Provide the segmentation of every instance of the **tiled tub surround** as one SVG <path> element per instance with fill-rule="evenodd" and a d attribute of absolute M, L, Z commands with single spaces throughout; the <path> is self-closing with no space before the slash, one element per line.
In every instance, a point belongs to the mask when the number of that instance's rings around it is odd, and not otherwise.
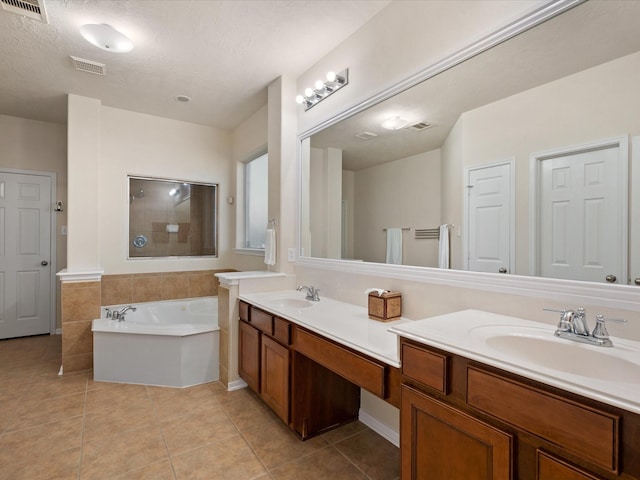
<path fill-rule="evenodd" d="M 99 281 L 62 281 L 61 294 L 62 329 L 62 363 L 65 374 L 90 369 L 93 365 L 93 339 L 91 329 L 92 320 L 100 317 L 100 306 L 105 305 L 124 304 L 209 296 L 218 295 L 218 281 L 214 274 L 230 270 L 207 270 L 201 271 L 169 272 L 113 275 L 103 275 Z"/>

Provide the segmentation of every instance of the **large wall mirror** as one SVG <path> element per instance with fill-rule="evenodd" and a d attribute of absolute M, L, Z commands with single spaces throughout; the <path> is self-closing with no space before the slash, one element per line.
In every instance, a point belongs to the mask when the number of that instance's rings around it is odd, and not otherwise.
<path fill-rule="evenodd" d="M 128 246 L 129 258 L 169 257 L 184 256 L 217 256 L 218 222 L 217 185 L 174 180 L 137 177 L 129 176 L 129 231 Z"/>
<path fill-rule="evenodd" d="M 640 284 L 640 230 L 639 187 L 640 131 L 640 2 L 616 1 L 586 1 L 357 114 L 312 131 L 301 139 L 301 257 L 308 257 L 388 263 L 389 229 L 401 234 L 401 265 L 438 268 L 442 252 L 438 229 L 448 224 L 450 269 L 549 277 L 559 279 L 621 284 Z"/>

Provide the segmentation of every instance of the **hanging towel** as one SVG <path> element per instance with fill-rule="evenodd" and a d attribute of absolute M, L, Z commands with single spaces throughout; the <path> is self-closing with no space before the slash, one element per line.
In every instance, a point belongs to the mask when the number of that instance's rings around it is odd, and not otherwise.
<path fill-rule="evenodd" d="M 448 224 L 444 224 L 439 227 L 439 268 L 448 269 L 450 268 L 449 261 L 449 229 Z"/>
<path fill-rule="evenodd" d="M 391 264 L 402 264 L 402 244 L 403 236 L 401 228 L 387 228 L 387 242 L 386 259 L 386 263 Z"/>
<path fill-rule="evenodd" d="M 264 263 L 267 265 L 276 265 L 276 232 L 274 228 L 269 228 L 266 230 L 265 241 L 265 252 Z"/>

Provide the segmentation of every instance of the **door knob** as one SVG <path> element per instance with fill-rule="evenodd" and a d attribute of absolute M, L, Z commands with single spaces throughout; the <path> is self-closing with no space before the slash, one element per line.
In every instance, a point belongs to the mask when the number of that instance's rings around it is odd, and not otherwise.
<path fill-rule="evenodd" d="M 46 266 L 48 265 L 48 261 L 45 260 L 44 259 L 41 263 L 42 266 Z"/>
<path fill-rule="evenodd" d="M 499 273 L 507 273 L 507 269 L 503 267 L 499 268 Z"/>
<path fill-rule="evenodd" d="M 607 282 L 612 283 L 616 282 L 617 278 L 615 275 L 611 274 L 610 274 L 605 277 L 605 278 Z"/>

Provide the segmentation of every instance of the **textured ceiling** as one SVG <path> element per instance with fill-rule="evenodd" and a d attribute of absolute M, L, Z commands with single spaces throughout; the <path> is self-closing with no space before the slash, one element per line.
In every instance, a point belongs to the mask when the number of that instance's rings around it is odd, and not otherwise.
<path fill-rule="evenodd" d="M 102 99 L 104 105 L 227 129 L 233 128 L 266 103 L 266 86 L 282 74 L 298 76 L 354 32 L 388 4 L 390 0 L 223 0 L 135 0 L 121 1 L 99 0 L 45 0 L 48 24 L 0 10 L 0 114 L 61 123 L 66 122 L 66 94 L 70 93 Z M 133 52 L 120 54 L 103 51 L 87 43 L 79 34 L 79 26 L 87 23 L 108 23 L 129 36 L 136 43 Z M 70 55 L 106 64 L 107 73 L 105 77 L 77 71 L 73 68 Z M 173 100 L 179 94 L 191 97 L 192 101 L 186 104 Z"/>

